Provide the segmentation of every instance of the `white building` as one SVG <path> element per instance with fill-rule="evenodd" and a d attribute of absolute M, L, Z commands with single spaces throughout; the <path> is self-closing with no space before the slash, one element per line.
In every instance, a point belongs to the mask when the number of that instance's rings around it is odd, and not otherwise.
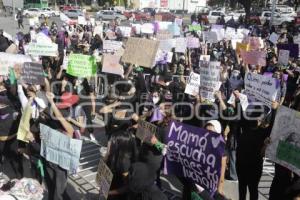
<path fill-rule="evenodd" d="M 207 4 L 207 0 L 134 0 L 135 9 L 136 8 L 137 8 L 141 9 L 146 7 L 159 8 L 167 8 L 171 10 L 180 11 L 185 10 L 185 12 L 189 12 L 190 13 L 201 10 L 201 8 L 205 7 Z"/>

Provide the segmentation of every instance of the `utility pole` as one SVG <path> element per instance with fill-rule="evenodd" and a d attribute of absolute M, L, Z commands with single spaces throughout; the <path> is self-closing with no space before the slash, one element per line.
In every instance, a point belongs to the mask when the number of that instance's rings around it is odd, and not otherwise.
<path fill-rule="evenodd" d="M 182 17 L 184 17 L 185 11 L 185 0 L 183 0 L 183 4 Z"/>
<path fill-rule="evenodd" d="M 274 18 L 275 11 L 276 5 L 277 0 L 272 0 L 272 10 L 271 17 L 270 26 L 272 26 Z"/>
<path fill-rule="evenodd" d="M 12 4 L 13 12 L 13 17 L 15 20 L 15 4 L 14 0 L 12 0 Z"/>

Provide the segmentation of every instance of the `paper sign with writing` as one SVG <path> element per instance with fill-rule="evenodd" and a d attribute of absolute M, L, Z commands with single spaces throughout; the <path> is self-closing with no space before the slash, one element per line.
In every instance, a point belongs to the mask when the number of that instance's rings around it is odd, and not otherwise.
<path fill-rule="evenodd" d="M 170 51 L 174 48 L 176 47 L 176 40 L 174 39 L 169 39 L 165 40 L 160 40 L 159 49 L 163 51 L 169 52 Z"/>
<path fill-rule="evenodd" d="M 277 86 L 276 79 L 269 77 L 253 73 L 247 73 L 244 80 L 245 84 L 245 93 L 248 97 L 249 101 L 258 101 L 263 103 L 266 105 L 270 106 L 272 105 L 272 101 L 275 101 L 277 97 L 278 90 Z"/>
<path fill-rule="evenodd" d="M 130 37 L 131 36 L 131 32 L 132 28 L 130 27 L 123 26 L 119 26 L 118 29 L 124 38 L 125 37 Z"/>
<path fill-rule="evenodd" d="M 136 134 L 136 137 L 140 139 L 143 142 L 150 142 L 152 137 L 152 136 L 156 134 L 158 130 L 157 126 L 149 122 L 141 120 L 138 121 L 138 126 Z"/>
<path fill-rule="evenodd" d="M 108 40 L 104 40 L 103 43 L 103 50 L 107 52 L 112 52 L 116 51 L 122 47 L 122 42 L 118 41 Z"/>
<path fill-rule="evenodd" d="M 210 31 L 205 31 L 204 30 L 203 35 L 204 40 L 208 42 L 209 43 L 217 43 L 218 41 L 218 37 L 216 32 Z"/>
<path fill-rule="evenodd" d="M 168 30 L 168 26 L 172 24 L 172 22 L 163 21 L 159 21 L 158 23 L 157 21 L 158 27 L 158 29 L 161 30 Z"/>
<path fill-rule="evenodd" d="M 249 37 L 248 40 L 250 50 L 258 50 L 263 47 L 261 45 L 260 39 L 259 37 Z"/>
<path fill-rule="evenodd" d="M 217 35 L 217 40 L 220 41 L 224 39 L 225 37 L 225 29 L 221 28 L 223 29 L 211 29 L 211 32 L 215 32 Z"/>
<path fill-rule="evenodd" d="M 200 42 L 198 38 L 194 37 L 189 37 L 185 38 L 187 39 L 187 48 L 193 49 L 194 48 L 199 48 L 200 46 Z"/>
<path fill-rule="evenodd" d="M 180 26 L 179 26 L 175 23 L 171 24 L 168 26 L 168 31 L 174 35 L 175 36 L 180 36 Z"/>
<path fill-rule="evenodd" d="M 279 52 L 280 49 L 284 50 L 288 50 L 290 51 L 290 55 L 289 55 L 290 57 L 295 58 L 297 59 L 299 56 L 299 45 L 297 44 L 277 44 L 277 48 Z"/>
<path fill-rule="evenodd" d="M 157 32 L 156 37 L 158 40 L 163 40 L 172 39 L 173 38 L 173 34 L 170 32 L 166 30 L 161 30 Z"/>
<path fill-rule="evenodd" d="M 278 38 L 279 40 L 279 35 L 273 32 L 270 36 L 269 38 L 269 42 L 270 40 L 273 44 L 277 44 Z"/>
<path fill-rule="evenodd" d="M 159 45 L 159 41 L 150 40 L 146 39 L 138 38 L 131 38 L 133 37 L 129 38 L 127 42 L 126 41 L 125 51 L 122 57 L 122 62 L 134 64 L 145 67 L 150 68 L 152 68 L 154 64 Z"/>
<path fill-rule="evenodd" d="M 208 131 L 208 130 L 185 124 L 174 121 L 171 121 L 169 125 L 165 140 L 168 147 L 167 154 L 165 160 L 165 165 L 164 174 L 172 174 L 177 176 L 186 178 L 192 182 L 196 183 L 202 187 L 212 195 L 216 192 L 220 178 L 221 170 L 221 162 L 225 147 L 225 143 L 224 140 L 220 134 Z"/>
<path fill-rule="evenodd" d="M 187 46 L 187 42 L 186 38 L 176 38 L 176 41 L 175 52 L 184 53 L 186 52 Z"/>
<path fill-rule="evenodd" d="M 82 140 L 73 139 L 66 135 L 43 124 L 40 124 L 41 143 L 40 154 L 43 157 L 48 161 L 57 165 L 66 170 L 70 171 L 70 173 L 75 173 L 79 165 L 79 162 L 82 145 Z"/>
<path fill-rule="evenodd" d="M 161 64 L 171 63 L 172 62 L 173 54 L 174 53 L 170 52 L 163 51 L 159 49 L 156 56 L 156 63 Z"/>
<path fill-rule="evenodd" d="M 181 18 L 175 18 L 174 22 L 179 26 L 182 26 L 183 22 L 183 19 Z"/>
<path fill-rule="evenodd" d="M 21 73 L 21 79 L 23 83 L 37 85 L 43 85 L 45 81 L 43 74 L 43 68 L 42 64 L 30 62 L 25 62 L 23 65 L 23 67 Z"/>
<path fill-rule="evenodd" d="M 106 200 L 108 197 L 108 195 L 112 181 L 113 177 L 113 174 L 109 168 L 102 159 L 100 159 L 97 172 L 96 179 L 96 184 L 99 185 L 100 192 L 100 196 L 103 196 Z"/>
<path fill-rule="evenodd" d="M 284 65 L 288 65 L 290 51 L 288 50 L 286 50 L 280 49 L 278 55 L 278 63 Z"/>
<path fill-rule="evenodd" d="M 295 173 L 299 176 L 300 174 L 300 112 L 296 111 L 283 106 L 282 106 L 277 110 L 276 116 L 271 135 L 271 143 L 267 147 L 266 152 L 266 156 L 271 160 L 280 165 L 289 169 Z"/>
<path fill-rule="evenodd" d="M 9 71 L 9 68 L 14 68 L 15 66 L 19 66 L 20 69 L 22 64 L 23 65 L 24 62 L 31 62 L 32 60 L 29 56 L 18 54 L 13 54 L 0 52 L 0 75 L 8 75 Z"/>
<path fill-rule="evenodd" d="M 97 70 L 97 66 L 96 63 L 95 58 L 96 57 L 87 55 L 79 54 L 70 54 L 69 58 L 68 63 L 67 73 L 73 76 L 80 77 L 90 77 L 95 75 Z"/>
<path fill-rule="evenodd" d="M 245 63 L 253 65 L 265 66 L 266 64 L 266 52 L 264 51 L 247 51 L 240 50 L 240 53 L 242 58 Z"/>
<path fill-rule="evenodd" d="M 193 72 L 191 72 L 190 76 L 189 76 L 185 90 L 185 92 L 184 93 L 195 96 L 195 95 L 199 95 L 200 81 L 200 75 Z"/>
<path fill-rule="evenodd" d="M 110 73 L 112 74 L 123 75 L 124 73 L 123 66 L 119 64 L 120 58 L 120 56 L 109 54 L 105 54 L 104 53 L 103 58 L 102 72 Z"/>
<path fill-rule="evenodd" d="M 197 31 L 195 32 L 200 31 L 202 30 L 202 28 L 200 24 L 197 24 L 193 25 L 189 25 L 189 31 Z"/>
<path fill-rule="evenodd" d="M 29 43 L 28 48 L 28 54 L 34 56 L 47 56 L 56 57 L 58 54 L 58 45 L 54 43 L 50 44 L 38 43 Z"/>
<path fill-rule="evenodd" d="M 146 24 L 142 24 L 140 28 L 141 33 L 148 34 L 153 34 L 154 32 L 154 25 L 151 23 L 144 23 Z"/>
<path fill-rule="evenodd" d="M 236 29 L 229 27 L 227 27 L 225 33 L 225 38 L 228 40 L 230 40 L 235 37 L 236 33 Z"/>
<path fill-rule="evenodd" d="M 205 99 L 210 101 L 213 102 L 215 101 L 215 92 L 219 89 L 221 85 L 220 78 L 220 62 L 214 62 L 200 61 L 200 96 Z"/>

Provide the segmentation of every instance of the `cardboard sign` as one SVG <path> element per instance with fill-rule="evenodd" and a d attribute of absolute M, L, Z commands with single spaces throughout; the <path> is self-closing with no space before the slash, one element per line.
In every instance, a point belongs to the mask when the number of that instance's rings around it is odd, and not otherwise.
<path fill-rule="evenodd" d="M 18 52 L 18 48 L 16 44 L 12 43 L 5 51 L 6 53 L 17 54 Z"/>
<path fill-rule="evenodd" d="M 113 177 L 113 174 L 109 168 L 106 164 L 102 159 L 100 159 L 97 172 L 96 179 L 96 184 L 100 185 L 99 186 L 100 193 L 100 197 L 103 196 L 106 200 L 108 197 L 108 195 L 112 181 Z"/>
<path fill-rule="evenodd" d="M 192 71 L 188 79 L 186 86 L 185 91 L 184 93 L 195 96 L 195 95 L 199 95 L 200 93 L 199 94 L 200 82 L 200 75 L 193 72 Z"/>
<path fill-rule="evenodd" d="M 176 38 L 176 41 L 175 52 L 184 53 L 186 52 L 187 46 L 187 39 L 185 38 Z"/>
<path fill-rule="evenodd" d="M 43 68 L 42 64 L 30 62 L 25 62 L 22 69 L 21 74 L 21 79 L 23 83 L 35 85 L 43 85 L 45 81 L 43 74 Z"/>
<path fill-rule="evenodd" d="M 236 50 L 237 54 L 240 54 L 242 49 L 244 51 L 249 51 L 249 44 L 245 43 L 243 43 L 237 42 L 236 45 Z"/>
<path fill-rule="evenodd" d="M 127 63 L 135 64 L 141 66 L 149 68 L 152 68 L 154 64 L 159 45 L 159 41 L 150 40 L 146 39 L 138 38 L 129 38 L 127 42 L 126 43 L 125 51 L 122 57 L 122 62 Z"/>
<path fill-rule="evenodd" d="M 218 37 L 216 32 L 209 31 L 205 31 L 204 30 L 203 35 L 204 40 L 208 42 L 209 43 L 217 43 L 218 41 Z"/>
<path fill-rule="evenodd" d="M 269 77 L 257 74 L 251 73 L 247 73 L 244 80 L 245 84 L 245 93 L 248 97 L 249 101 L 258 101 L 263 103 L 266 105 L 271 106 L 273 101 L 275 101 L 277 97 L 278 90 L 277 85 L 276 79 Z"/>
<path fill-rule="evenodd" d="M 62 168 L 66 170 L 70 171 L 70 173 L 75 173 L 79 165 L 79 162 L 82 145 L 82 140 L 73 139 L 66 135 L 43 124 L 40 124 L 40 132 L 42 140 L 41 141 L 40 155 L 50 162 L 58 165 Z"/>
<path fill-rule="evenodd" d="M 195 48 L 199 48 L 200 46 L 200 42 L 198 38 L 194 37 L 189 37 L 185 38 L 187 39 L 187 47 L 191 49 Z"/>
<path fill-rule="evenodd" d="M 104 53 L 103 58 L 102 72 L 111 73 L 111 74 L 124 75 L 124 71 L 123 66 L 119 64 L 120 58 L 120 56 L 109 54 L 105 54 Z"/>
<path fill-rule="evenodd" d="M 273 44 L 277 44 L 278 38 L 279 40 L 279 35 L 273 32 L 270 36 L 269 38 L 269 42 L 270 40 Z"/>
<path fill-rule="evenodd" d="M 90 77 L 95 75 L 97 70 L 97 67 L 95 58 L 92 56 L 80 54 L 70 54 L 69 58 L 68 63 L 67 73 L 73 76 L 80 77 Z"/>
<path fill-rule="evenodd" d="M 264 51 L 249 51 L 247 52 L 243 50 L 240 50 L 240 53 L 242 58 L 245 63 L 253 65 L 266 66 L 266 52 Z"/>
<path fill-rule="evenodd" d="M 214 102 L 215 100 L 215 92 L 218 91 L 221 85 L 220 78 L 220 62 L 214 62 L 200 61 L 200 96 L 205 99 L 209 101 Z"/>
<path fill-rule="evenodd" d="M 300 161 L 299 163 L 300 157 L 300 112 L 296 111 L 283 106 L 282 106 L 277 110 L 276 116 L 271 135 L 271 143 L 267 147 L 266 152 L 266 156 L 271 160 L 280 165 L 289 169 L 298 175 L 300 175 Z"/>
<path fill-rule="evenodd" d="M 156 134 L 158 130 L 157 126 L 149 122 L 141 120 L 138 121 L 138 126 L 136 134 L 136 137 L 139 138 L 142 142 L 146 142 L 150 143 L 152 138 L 152 136 Z"/>
<path fill-rule="evenodd" d="M 163 40 L 172 39 L 173 38 L 173 34 L 170 32 L 166 30 L 160 30 L 162 31 L 158 31 L 157 35 L 156 33 L 156 38 L 159 40 Z"/>
<path fill-rule="evenodd" d="M 121 48 L 123 43 L 119 41 L 108 40 L 104 40 L 103 43 L 103 50 L 107 52 L 114 52 L 120 49 Z"/>
<path fill-rule="evenodd" d="M 8 75 L 9 73 L 9 68 L 14 68 L 15 66 L 19 66 L 20 69 L 22 64 L 23 65 L 24 62 L 30 62 L 33 60 L 28 56 L 27 56 L 19 54 L 13 54 L 0 52 L 0 75 Z"/>
<path fill-rule="evenodd" d="M 217 189 L 221 173 L 221 162 L 225 147 L 225 143 L 221 134 L 210 132 L 208 130 L 185 124 L 174 121 L 171 121 L 169 125 L 165 140 L 168 147 L 166 156 L 164 173 L 169 175 L 170 174 L 186 178 L 192 182 L 201 186 L 213 196 Z"/>
<path fill-rule="evenodd" d="M 297 59 L 299 56 L 299 45 L 297 44 L 277 44 L 277 47 L 278 51 L 282 49 L 283 50 L 289 50 L 290 52 L 290 57 Z"/>
<path fill-rule="evenodd" d="M 288 65 L 290 51 L 288 50 L 284 50 L 280 49 L 278 55 L 278 63 L 284 65 Z"/>
<path fill-rule="evenodd" d="M 58 45 L 54 43 L 50 44 L 33 43 L 29 43 L 28 47 L 28 51 L 27 54 L 34 56 L 45 56 L 56 57 L 58 54 Z"/>

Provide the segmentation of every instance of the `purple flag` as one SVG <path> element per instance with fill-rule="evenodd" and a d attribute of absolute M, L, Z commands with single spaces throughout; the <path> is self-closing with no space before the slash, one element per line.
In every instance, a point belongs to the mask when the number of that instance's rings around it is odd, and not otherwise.
<path fill-rule="evenodd" d="M 152 122 L 161 121 L 164 117 L 159 108 L 155 108 L 152 115 L 150 122 Z"/>
<path fill-rule="evenodd" d="M 187 178 L 190 181 L 199 185 L 205 189 L 212 195 L 216 192 L 220 178 L 222 157 L 224 153 L 225 143 L 222 136 L 220 134 L 208 131 L 208 130 L 185 124 L 174 121 L 171 121 L 169 125 L 168 132 L 165 139 L 168 149 L 165 159 L 165 165 L 164 174 L 173 174 L 178 176 Z"/>

